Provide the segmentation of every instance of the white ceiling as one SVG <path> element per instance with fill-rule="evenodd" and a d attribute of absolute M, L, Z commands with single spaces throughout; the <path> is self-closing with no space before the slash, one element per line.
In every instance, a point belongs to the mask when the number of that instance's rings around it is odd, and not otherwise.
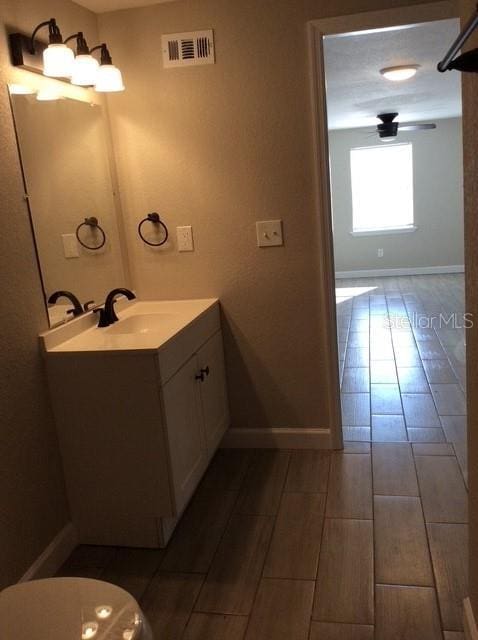
<path fill-rule="evenodd" d="M 451 19 L 408 27 L 346 35 L 326 37 L 324 43 L 329 128 L 338 129 L 368 126 L 377 124 L 376 114 L 383 112 L 399 112 L 398 122 L 431 121 L 442 118 L 461 116 L 461 84 L 460 73 L 455 71 L 440 73 L 436 70 L 437 63 L 444 55 L 459 32 L 459 20 Z M 401 64 L 419 64 L 420 68 L 414 78 L 403 82 L 391 82 L 380 75 L 380 69 Z"/>
<path fill-rule="evenodd" d="M 135 8 L 157 4 L 161 2 L 169 2 L 174 0 L 72 0 L 77 4 L 82 6 L 96 13 L 100 13 L 125 9 Z"/>

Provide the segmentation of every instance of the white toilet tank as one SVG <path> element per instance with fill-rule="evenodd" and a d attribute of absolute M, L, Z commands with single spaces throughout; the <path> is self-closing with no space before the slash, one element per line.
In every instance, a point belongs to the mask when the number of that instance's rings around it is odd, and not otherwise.
<path fill-rule="evenodd" d="M 136 600 L 128 593 L 115 585 L 101 581 L 81 578 L 53 578 L 22 583 L 9 587 L 0 593 L 0 639 L 5 640 L 153 640 L 149 626 Z"/>

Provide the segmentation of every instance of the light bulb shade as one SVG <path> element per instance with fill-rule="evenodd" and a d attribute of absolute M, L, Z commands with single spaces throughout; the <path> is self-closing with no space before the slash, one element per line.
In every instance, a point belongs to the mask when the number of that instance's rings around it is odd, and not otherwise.
<path fill-rule="evenodd" d="M 98 69 L 95 90 L 99 92 L 117 92 L 125 90 L 120 70 L 115 66 L 111 64 L 101 64 Z"/>
<path fill-rule="evenodd" d="M 43 75 L 56 78 L 71 78 L 72 68 L 74 60 L 74 53 L 70 48 L 63 44 L 51 44 L 43 51 Z"/>
<path fill-rule="evenodd" d="M 88 54 L 81 54 L 76 56 L 73 63 L 71 79 L 71 84 L 82 86 L 92 86 L 96 83 L 99 64 L 97 60 Z"/>

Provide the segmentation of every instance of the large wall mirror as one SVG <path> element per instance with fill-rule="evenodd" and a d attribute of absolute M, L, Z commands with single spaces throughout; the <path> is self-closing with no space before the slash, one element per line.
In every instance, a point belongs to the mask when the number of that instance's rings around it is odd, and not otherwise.
<path fill-rule="evenodd" d="M 97 305 L 104 300 L 109 289 L 126 284 L 117 211 L 111 169 L 108 131 L 102 107 L 71 99 L 41 100 L 37 94 L 21 95 L 10 89 L 10 95 L 25 183 L 45 292 L 46 300 L 57 290 L 72 291 L 82 304 L 93 299 Z M 53 306 L 46 303 L 51 327 L 73 317 L 68 312 L 73 306 L 64 297 Z"/>

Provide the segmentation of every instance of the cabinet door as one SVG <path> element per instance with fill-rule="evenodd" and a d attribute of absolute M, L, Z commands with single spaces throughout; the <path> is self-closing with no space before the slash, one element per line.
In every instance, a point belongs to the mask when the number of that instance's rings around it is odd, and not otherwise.
<path fill-rule="evenodd" d="M 202 420 L 199 391 L 198 387 L 200 383 L 196 378 L 198 371 L 197 360 L 195 355 L 162 387 L 163 406 L 169 447 L 170 462 L 176 514 L 180 514 L 186 504 L 193 493 L 208 463 L 208 459 L 202 427 Z"/>
<path fill-rule="evenodd" d="M 204 379 L 199 385 L 203 412 L 204 428 L 208 450 L 212 453 L 216 449 L 224 433 L 229 425 L 229 409 L 228 405 L 222 336 L 220 330 L 206 342 L 197 353 L 199 368 L 203 373 Z"/>

